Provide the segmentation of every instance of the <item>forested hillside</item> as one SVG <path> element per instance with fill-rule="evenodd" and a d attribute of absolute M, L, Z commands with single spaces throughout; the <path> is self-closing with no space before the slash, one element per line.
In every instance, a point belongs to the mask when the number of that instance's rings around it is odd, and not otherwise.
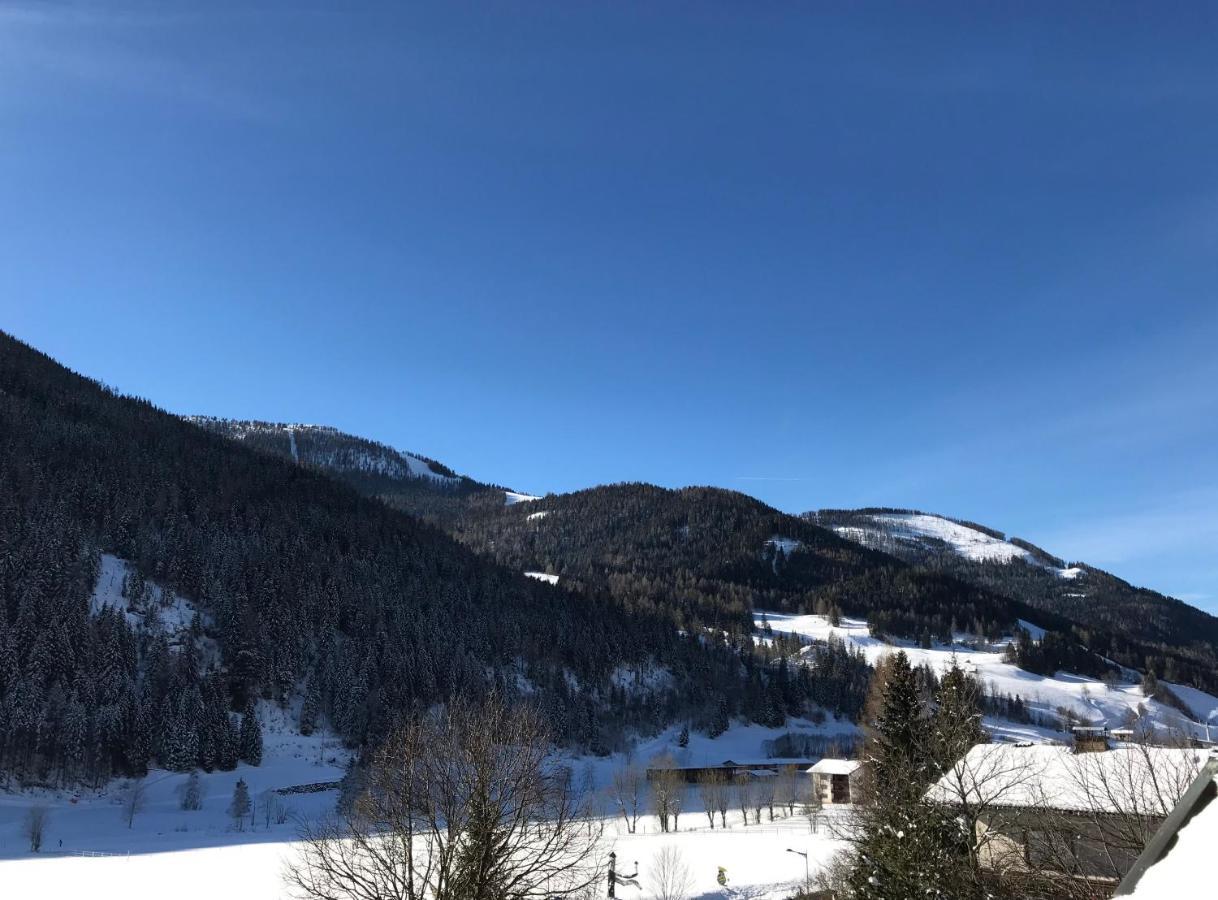
<path fill-rule="evenodd" d="M 620 484 L 539 499 L 527 504 L 478 510 L 463 521 L 454 534 L 508 566 L 553 573 L 566 583 L 599 588 L 670 615 L 678 626 L 703 625 L 741 635 L 750 631 L 753 608 L 866 616 L 878 632 L 915 639 L 924 634 L 948 638 L 954 628 L 992 637 L 1008 631 L 1027 608 L 943 574 L 917 570 L 883 553 L 861 547 L 813 524 L 778 511 L 744 494 L 713 488 L 666 489 L 644 484 Z"/>
<path fill-rule="evenodd" d="M 505 488 L 481 483 L 467 476 L 460 475 L 438 461 L 417 454 L 400 451 L 388 446 L 326 426 L 291 424 L 193 416 L 186 419 L 203 428 L 264 452 L 273 454 L 337 478 L 349 484 L 361 493 L 379 500 L 392 507 L 446 527 L 451 526 L 471 504 L 484 503 L 502 505 L 505 494 Z"/>
<path fill-rule="evenodd" d="M 1031 670 L 1049 672 L 1061 667 L 1100 677 L 1118 664 L 1210 690 L 1218 689 L 1218 619 L 1178 601 L 1131 585 L 1083 563 L 1070 566 L 1040 547 L 980 524 L 899 509 L 823 510 L 793 518 L 742 494 L 711 488 L 668 490 L 644 484 L 606 486 L 519 504 L 505 504 L 504 491 L 463 477 L 455 481 L 413 475 L 368 478 L 358 466 L 332 464 L 333 446 L 325 455 L 296 455 L 301 463 L 330 473 L 392 506 L 422 515 L 476 549 L 511 568 L 558 575 L 565 586 L 609 592 L 631 608 L 645 608 L 680 627 L 720 629 L 740 641 L 748 632 L 752 608 L 849 614 L 866 617 L 876 632 L 924 642 L 962 631 L 992 638 L 1010 630 L 1018 619 L 1030 620 L 1051 633 L 1044 643 L 1019 643 L 1026 652 L 1020 662 Z M 291 457 L 290 447 L 283 426 L 212 420 L 208 427 L 249 443 L 254 433 L 267 450 Z M 307 426 L 352 454 L 399 452 L 347 435 Z M 913 533 L 899 521 L 909 517 L 932 520 L 930 531 Z M 437 472 L 453 473 L 433 462 Z"/>
<path fill-rule="evenodd" d="M 675 632 L 670 618 L 593 590 L 576 594 L 523 577 L 471 552 L 435 528 L 360 495 L 329 477 L 229 441 L 73 373 L 7 335 L 0 335 L 0 773 L 39 783 L 144 771 L 153 760 L 176 768 L 227 766 L 243 753 L 240 712 L 256 696 L 303 705 L 306 718 L 319 716 L 355 745 L 377 738 L 397 716 L 459 692 L 474 696 L 496 682 L 504 692 L 534 691 L 562 738 L 597 747 L 624 721 L 664 721 L 699 704 L 739 708 L 738 662 L 722 645 Z M 140 578 L 159 585 L 157 597 L 186 597 L 201 613 L 191 624 L 192 639 L 172 646 L 165 635 L 138 627 L 139 607 L 89 609 L 102 553 L 127 561 Z M 662 661 L 668 678 L 646 686 L 631 683 L 622 673 L 643 671 Z M 148 593 L 127 584 L 123 595 L 147 599 Z"/>

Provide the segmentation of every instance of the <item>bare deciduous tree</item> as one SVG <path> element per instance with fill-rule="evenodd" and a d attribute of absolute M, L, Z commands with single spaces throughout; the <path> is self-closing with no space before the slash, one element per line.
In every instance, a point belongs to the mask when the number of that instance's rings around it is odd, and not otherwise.
<path fill-rule="evenodd" d="M 31 851 L 36 853 L 40 851 L 47 825 L 50 819 L 50 812 L 45 806 L 34 806 L 28 810 L 23 822 L 23 833 L 29 842 Z"/>
<path fill-rule="evenodd" d="M 662 832 L 666 832 L 676 829 L 686 786 L 683 773 L 675 767 L 675 763 L 670 755 L 662 754 L 652 759 L 650 766 L 650 780 L 649 787 Z"/>
<path fill-rule="evenodd" d="M 778 801 L 787 811 L 788 817 L 793 816 L 795 812 L 795 808 L 801 797 L 801 791 L 809 777 L 803 773 L 795 765 L 785 765 L 779 771 L 777 790 Z"/>
<path fill-rule="evenodd" d="M 672 846 L 665 846 L 654 858 L 651 865 L 651 873 L 648 880 L 653 896 L 658 900 L 688 900 L 694 884 L 692 874 L 680 850 Z"/>
<path fill-rule="evenodd" d="M 819 793 L 809 787 L 805 793 L 802 803 L 801 812 L 808 822 L 810 830 L 814 834 L 818 832 L 823 809 L 823 804 Z"/>
<path fill-rule="evenodd" d="M 146 789 L 142 779 L 132 779 L 125 786 L 122 796 L 122 811 L 123 819 L 129 829 L 133 827 L 133 822 L 136 815 L 144 810 L 146 803 Z"/>
<path fill-rule="evenodd" d="M 736 806 L 742 811 L 743 825 L 748 826 L 749 810 L 755 806 L 756 790 L 756 783 L 748 773 L 741 773 L 734 778 L 733 785 L 733 790 Z"/>
<path fill-rule="evenodd" d="M 287 819 L 287 809 L 280 795 L 273 790 L 266 790 L 259 797 L 259 806 L 264 822 L 264 829 L 269 829 L 272 823 L 283 824 Z"/>
<path fill-rule="evenodd" d="M 635 833 L 638 819 L 641 814 L 644 804 L 646 785 L 645 773 L 628 754 L 620 766 L 614 771 L 611 786 L 612 799 L 625 820 L 628 833 Z"/>
<path fill-rule="evenodd" d="M 763 806 L 767 811 L 769 821 L 774 822 L 774 811 L 777 798 L 778 778 L 772 775 L 758 778 L 757 817 L 757 822 L 760 823 L 760 813 Z"/>
<path fill-rule="evenodd" d="M 722 826 L 726 827 L 725 817 L 728 803 L 727 796 L 727 786 L 724 774 L 717 770 L 712 770 L 703 774 L 698 783 L 698 792 L 710 825 L 713 830 L 715 813 L 720 812 Z"/>
<path fill-rule="evenodd" d="M 586 815 L 585 797 L 567 770 L 550 762 L 551 743 L 538 715 L 529 710 L 509 708 L 493 699 L 476 705 L 457 703 L 399 728 L 371 757 L 363 787 L 347 812 L 304 829 L 302 851 L 285 876 L 304 898 L 315 900 L 342 897 L 351 900 L 489 900 L 576 896 L 599 881 L 601 874 L 592 857 L 601 835 L 601 825 Z"/>

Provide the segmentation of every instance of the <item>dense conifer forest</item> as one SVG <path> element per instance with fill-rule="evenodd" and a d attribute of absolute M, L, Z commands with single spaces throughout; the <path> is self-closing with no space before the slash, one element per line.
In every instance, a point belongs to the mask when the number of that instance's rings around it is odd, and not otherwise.
<path fill-rule="evenodd" d="M 0 335 L 0 771 L 26 781 L 51 782 L 143 772 L 152 760 L 174 768 L 230 766 L 247 753 L 250 701 L 258 697 L 304 705 L 356 746 L 377 739 L 399 715 L 458 693 L 476 695 L 494 685 L 507 692 L 531 685 L 563 739 L 602 747 L 623 722 L 646 726 L 689 710 L 740 710 L 744 697 L 739 660 L 725 644 L 676 633 L 667 617 L 620 604 L 608 595 L 541 584 L 481 558 L 436 529 L 316 472 L 237 445 L 74 373 L 8 336 Z M 175 647 L 119 610 L 89 609 L 102 552 L 127 560 L 141 577 L 193 602 L 201 613 L 192 628 L 197 639 Z M 661 660 L 669 679 L 644 686 L 621 674 L 642 671 Z"/>

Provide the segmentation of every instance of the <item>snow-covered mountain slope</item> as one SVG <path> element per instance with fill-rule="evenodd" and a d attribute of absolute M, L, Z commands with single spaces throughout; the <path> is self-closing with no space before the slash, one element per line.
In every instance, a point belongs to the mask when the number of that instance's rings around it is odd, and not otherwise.
<path fill-rule="evenodd" d="M 1060 577 L 1074 579 L 1082 572 L 1080 568 L 1057 565 L 1057 561 L 1023 542 L 1015 543 L 995 531 L 937 515 L 912 512 L 860 512 L 851 524 L 833 524 L 833 529 L 842 536 L 876 549 L 889 550 L 896 544 L 903 543 L 917 545 L 931 549 L 945 547 L 970 561 L 1008 563 L 1016 559 L 1049 569 Z"/>
<path fill-rule="evenodd" d="M 351 472 L 383 476 L 395 479 L 415 478 L 430 479 L 441 485 L 454 483 L 460 480 L 455 474 L 435 461 L 382 444 L 345 434 L 332 427 L 320 425 L 277 423 L 193 416 L 186 417 L 188 421 L 236 440 L 288 456 L 295 461 L 340 473 Z"/>
<path fill-rule="evenodd" d="M 1159 675 L 1218 688 L 1213 674 L 1218 670 L 1218 617 L 1150 589 L 1135 586 L 1110 573 L 1084 563 L 1069 563 L 1035 544 L 979 523 L 913 510 L 872 508 L 856 510 L 822 510 L 804 514 L 804 518 L 858 544 L 892 555 L 913 566 L 937 571 L 1045 612 L 1044 625 L 1060 630 L 1062 625 L 1047 620 L 1061 616 L 1087 633 L 1080 642 L 1136 668 L 1155 666 Z M 1103 631 L 1120 639 L 1099 637 Z M 1137 647 L 1136 653 L 1127 653 L 1125 647 Z"/>
<path fill-rule="evenodd" d="M 457 473 L 440 462 L 417 453 L 404 451 L 327 426 L 226 419 L 203 416 L 184 417 L 198 426 L 265 452 L 274 453 L 347 482 L 358 490 L 412 513 L 444 521 L 460 516 L 464 502 L 472 498 L 489 498 L 507 505 L 537 500 L 537 496 L 483 483 Z"/>
<path fill-rule="evenodd" d="M 1170 732 L 1200 738 L 1208 738 L 1207 716 L 1218 713 L 1218 698 L 1195 689 L 1170 685 L 1194 714 L 1194 719 L 1167 705 L 1145 695 L 1138 680 L 1101 680 L 1061 671 L 1048 678 L 1025 671 L 1006 661 L 1003 654 L 1008 640 L 978 647 L 970 636 L 960 634 L 951 645 L 934 644 L 927 650 L 909 642 L 887 642 L 872 636 L 864 620 L 844 618 L 835 627 L 826 616 L 756 612 L 756 626 L 763 630 L 767 625 L 774 634 L 793 634 L 808 642 L 823 641 L 834 635 L 864 653 L 870 663 L 901 648 L 915 667 L 923 664 L 942 674 L 956 661 L 964 671 L 977 677 L 987 693 L 1021 698 L 1030 713 L 1031 723 L 1015 723 L 990 716 L 985 723 L 996 736 L 1020 739 L 1065 739 L 1069 716 L 1081 724 L 1102 725 L 1111 728 L 1127 727 L 1135 720 L 1162 733 Z M 1034 636 L 1039 629 L 1029 628 Z"/>

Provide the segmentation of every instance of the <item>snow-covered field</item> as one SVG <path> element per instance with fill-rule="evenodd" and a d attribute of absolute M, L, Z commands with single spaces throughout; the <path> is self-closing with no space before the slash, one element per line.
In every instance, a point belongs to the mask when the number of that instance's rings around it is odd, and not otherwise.
<path fill-rule="evenodd" d="M 1033 674 L 1004 661 L 1001 644 L 979 651 L 963 643 L 937 644 L 925 650 L 910 642 L 899 641 L 892 645 L 870 635 L 865 620 L 843 618 L 836 628 L 824 616 L 812 615 L 798 616 L 757 611 L 757 627 L 767 624 L 777 633 L 791 633 L 815 640 L 824 640 L 834 634 L 862 651 L 872 663 L 885 654 L 902 648 L 915 666 L 925 663 L 938 672 L 946 671 L 954 658 L 965 671 L 977 676 L 991 691 L 1022 697 L 1032 711 L 1052 719 L 1060 708 L 1070 710 L 1083 722 L 1116 728 L 1122 725 L 1143 706 L 1156 726 L 1206 738 L 1205 716 L 1218 713 L 1218 699 L 1198 690 L 1172 685 L 1200 721 L 1193 721 L 1171 707 L 1146 697 L 1138 683 L 1110 683 L 1062 671 L 1049 678 Z M 1023 740 L 1062 739 L 1064 735 L 1036 726 L 987 719 L 987 726 L 996 736 Z M 1029 629 L 1034 638 L 1044 632 L 1033 625 Z"/>
<path fill-rule="evenodd" d="M 266 826 L 260 815 L 254 830 L 234 831 L 227 810 L 237 778 L 245 779 L 255 801 L 269 789 L 338 780 L 346 757 L 333 740 L 317 735 L 307 738 L 291 734 L 274 705 L 264 705 L 259 713 L 268 720 L 264 765 L 202 775 L 203 809 L 192 812 L 179 810 L 179 790 L 187 775 L 154 770 L 146 779 L 148 803 L 128 830 L 120 807 L 124 784 L 118 781 L 102 791 L 0 793 L 0 883 L 3 897 L 94 898 L 98 900 L 214 900 L 218 897 L 288 899 L 282 871 L 295 857 L 296 822 Z M 738 810 L 729 813 L 727 830 L 709 828 L 695 790 L 690 789 L 677 833 L 661 834 L 655 816 L 640 818 L 636 834 L 629 834 L 604 791 L 621 759 L 581 758 L 564 760 L 577 772 L 591 778 L 599 793 L 597 801 L 606 826 L 602 853 L 617 852 L 620 874 L 630 874 L 637 859 L 640 886 L 621 885 L 618 897 L 648 900 L 655 895 L 648 882 L 655 857 L 668 845 L 679 850 L 695 885 L 691 897 L 785 900 L 805 876 L 804 858 L 787 849 L 807 853 L 812 872 L 842 845 L 833 837 L 832 816 L 823 818 L 814 834 L 805 818 L 780 812 L 772 823 L 764 812 L 762 824 L 742 826 Z M 765 759 L 764 744 L 786 733 L 853 734 L 851 723 L 830 721 L 823 726 L 797 721 L 782 729 L 738 724 L 716 740 L 694 732 L 686 749 L 677 746 L 677 728 L 639 745 L 634 752 L 642 764 L 659 753 L 671 753 L 683 764 Z M 42 853 L 31 854 L 20 827 L 27 809 L 43 804 L 51 811 Z M 336 791 L 282 796 L 296 817 L 314 817 L 332 810 Z M 727 871 L 727 889 L 715 882 L 720 865 Z"/>
<path fill-rule="evenodd" d="M 264 723 L 264 764 L 258 768 L 242 765 L 232 772 L 201 773 L 202 809 L 193 812 L 180 809 L 180 790 L 188 775 L 155 769 L 144 779 L 146 802 L 128 829 L 121 806 L 127 782 L 115 781 L 100 790 L 0 792 L 0 896 L 18 898 L 176 898 L 272 898 L 281 896 L 280 862 L 299 828 L 294 821 L 267 825 L 260 811 L 252 827 L 248 817 L 238 832 L 227 812 L 237 779 L 244 779 L 259 811 L 268 791 L 283 787 L 336 781 L 342 777 L 347 756 L 335 740 L 324 735 L 304 737 L 292 733 L 284 713 L 272 704 L 263 704 L 258 712 Z M 279 796 L 293 816 L 312 817 L 333 808 L 336 791 Z M 41 853 L 31 854 L 21 826 L 28 810 L 41 805 L 50 812 Z"/>

